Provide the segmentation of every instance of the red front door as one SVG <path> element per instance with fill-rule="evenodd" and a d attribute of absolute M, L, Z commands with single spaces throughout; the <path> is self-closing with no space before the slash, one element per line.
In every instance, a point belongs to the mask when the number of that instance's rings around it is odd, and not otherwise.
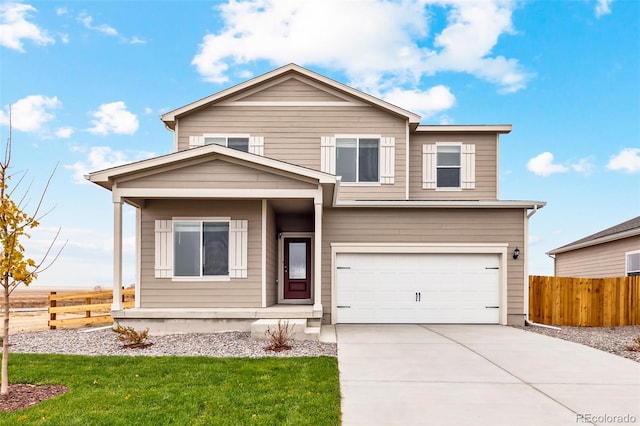
<path fill-rule="evenodd" d="M 311 299 L 311 238 L 284 238 L 284 299 Z"/>

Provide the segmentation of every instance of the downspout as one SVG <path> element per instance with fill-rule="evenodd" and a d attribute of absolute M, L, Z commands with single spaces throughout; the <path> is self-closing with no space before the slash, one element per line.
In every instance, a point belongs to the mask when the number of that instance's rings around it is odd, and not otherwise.
<path fill-rule="evenodd" d="M 530 321 L 529 316 L 529 305 L 528 288 L 526 294 L 525 300 L 526 298 L 526 311 L 525 322 L 524 320 L 526 326 L 536 326 L 556 330 L 561 330 L 561 328 L 549 325 L 537 323 Z M 527 238 L 528 236 L 528 221 L 538 210 L 538 205 L 536 204 L 530 212 L 526 214 L 527 222 Z M 528 247 L 528 237 L 525 245 Z M 527 272 L 528 270 L 528 263 L 527 265 Z M 528 282 L 528 276 L 527 279 Z"/>

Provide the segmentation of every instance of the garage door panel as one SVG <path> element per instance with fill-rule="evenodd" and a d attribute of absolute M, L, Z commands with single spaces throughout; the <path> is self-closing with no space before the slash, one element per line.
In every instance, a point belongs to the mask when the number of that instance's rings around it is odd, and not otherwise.
<path fill-rule="evenodd" d="M 375 253 L 343 254 L 337 255 L 337 264 L 342 268 L 337 271 L 337 288 L 338 322 L 388 323 L 498 323 L 499 311 L 496 307 L 499 301 L 499 257 L 495 254 L 387 254 Z"/>

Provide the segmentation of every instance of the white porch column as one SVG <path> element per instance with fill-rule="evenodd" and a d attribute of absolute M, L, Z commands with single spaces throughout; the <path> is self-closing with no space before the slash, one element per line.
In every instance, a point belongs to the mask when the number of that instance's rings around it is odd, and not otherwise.
<path fill-rule="evenodd" d="M 122 200 L 114 200 L 114 217 L 113 240 L 114 245 L 113 256 L 113 299 L 111 309 L 112 311 L 121 310 L 122 308 L 122 228 Z"/>
<path fill-rule="evenodd" d="M 314 299 L 313 312 L 322 315 L 323 310 L 322 301 L 322 277 L 321 273 L 322 265 L 322 216 L 323 212 L 322 199 L 322 187 L 319 187 L 320 194 L 314 200 L 315 233 L 314 238 Z"/>

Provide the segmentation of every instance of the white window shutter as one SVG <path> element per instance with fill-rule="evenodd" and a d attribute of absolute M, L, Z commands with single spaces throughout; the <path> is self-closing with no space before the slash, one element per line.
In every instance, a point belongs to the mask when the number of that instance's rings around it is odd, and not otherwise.
<path fill-rule="evenodd" d="M 251 136 L 253 137 L 249 137 L 249 153 L 255 154 L 257 155 L 264 156 L 264 137 L 260 136 Z"/>
<path fill-rule="evenodd" d="M 327 173 L 335 175 L 336 167 L 336 137 L 326 137 L 322 136 L 321 139 L 321 171 Z"/>
<path fill-rule="evenodd" d="M 229 274 L 230 278 L 247 278 L 248 260 L 248 220 L 230 220 L 229 225 Z"/>
<path fill-rule="evenodd" d="M 423 144 L 422 156 L 423 158 L 423 166 L 422 189 L 436 189 L 437 175 L 436 167 L 437 155 L 437 149 L 435 144 Z"/>
<path fill-rule="evenodd" d="M 475 189 L 475 144 L 463 144 L 461 152 L 461 189 Z"/>
<path fill-rule="evenodd" d="M 199 147 L 200 146 L 204 146 L 204 136 L 189 136 L 189 148 Z"/>
<path fill-rule="evenodd" d="M 155 220 L 155 278 L 172 278 L 172 268 L 173 258 L 172 254 L 173 248 L 173 237 L 172 220 Z"/>
<path fill-rule="evenodd" d="M 395 137 L 384 137 L 380 139 L 380 184 L 394 184 L 395 155 Z"/>

